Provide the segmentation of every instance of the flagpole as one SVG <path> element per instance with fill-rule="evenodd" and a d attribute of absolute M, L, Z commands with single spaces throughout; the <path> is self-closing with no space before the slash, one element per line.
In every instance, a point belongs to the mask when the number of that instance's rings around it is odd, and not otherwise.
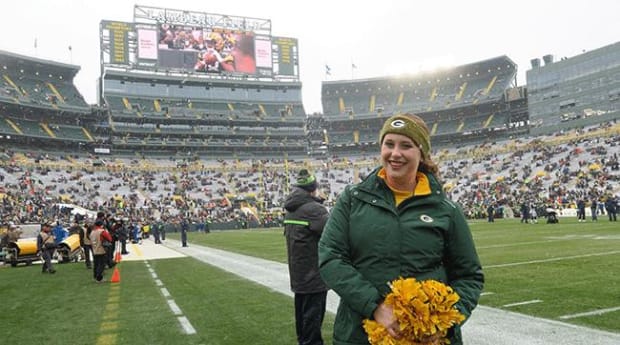
<path fill-rule="evenodd" d="M 353 62 L 353 59 L 351 59 L 351 78 L 353 81 L 354 77 L 354 68 L 355 66 Z"/>

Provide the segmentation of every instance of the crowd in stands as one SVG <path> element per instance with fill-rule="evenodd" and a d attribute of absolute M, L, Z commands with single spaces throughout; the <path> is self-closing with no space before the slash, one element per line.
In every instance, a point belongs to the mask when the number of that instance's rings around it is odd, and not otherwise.
<path fill-rule="evenodd" d="M 517 147 L 500 150 L 491 146 L 478 147 L 473 159 L 448 161 L 444 169 L 444 178 L 451 178 L 457 181 L 450 191 L 453 199 L 462 204 L 469 218 L 483 218 L 487 211 L 488 205 L 495 205 L 496 212 L 508 208 L 521 214 L 524 207 L 535 210 L 540 216 L 548 208 L 560 210 L 567 208 L 576 208 L 579 203 L 602 205 L 609 199 L 618 200 L 618 193 L 620 186 L 620 170 L 619 166 L 620 138 L 617 134 L 606 137 L 600 137 L 600 128 L 589 129 L 557 137 L 533 139 Z M 599 212 L 605 209 L 598 207 Z"/>
<path fill-rule="evenodd" d="M 328 207 L 334 203 L 344 186 L 357 182 L 379 165 L 378 155 L 370 156 L 236 161 L 232 160 L 179 162 L 172 159 L 110 159 L 101 166 L 93 166 L 94 157 L 31 154 L 4 149 L 6 158 L 0 165 L 0 210 L 2 224 L 38 223 L 54 218 L 69 224 L 72 220 L 61 205 L 68 204 L 77 205 L 89 210 L 111 212 L 135 222 L 165 222 L 169 224 L 181 224 L 185 219 L 194 224 L 235 222 L 245 227 L 250 225 L 267 226 L 280 224 L 282 203 L 300 168 L 308 168 L 316 173 Z M 620 123 L 609 123 L 548 137 L 526 138 L 458 148 L 436 149 L 433 155 L 438 162 L 445 189 L 454 201 L 459 202 L 470 219 L 486 219 L 491 209 L 499 217 L 521 216 L 523 205 L 543 216 L 546 209 L 577 209 L 578 205 L 605 205 L 619 202 L 620 188 L 619 154 L 620 150 Z M 604 212 L 606 207 L 595 208 Z"/>

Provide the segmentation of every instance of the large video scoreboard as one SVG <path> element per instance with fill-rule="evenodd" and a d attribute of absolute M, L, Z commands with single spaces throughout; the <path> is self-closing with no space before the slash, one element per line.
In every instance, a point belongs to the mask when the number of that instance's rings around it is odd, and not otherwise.
<path fill-rule="evenodd" d="M 299 79 L 298 58 L 298 42 L 295 38 L 271 36 L 271 20 L 148 7 L 136 5 L 134 9 L 134 23 L 104 20 L 100 23 L 101 62 L 103 67 L 112 66 L 146 70 L 192 72 L 209 74 L 254 76 L 260 78 L 284 78 Z"/>

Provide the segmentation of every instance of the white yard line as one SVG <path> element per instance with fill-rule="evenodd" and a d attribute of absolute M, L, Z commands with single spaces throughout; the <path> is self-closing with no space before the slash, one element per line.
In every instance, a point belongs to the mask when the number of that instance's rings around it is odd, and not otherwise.
<path fill-rule="evenodd" d="M 163 282 L 159 279 L 154 269 L 151 267 L 146 258 L 144 262 L 154 280 L 155 284 L 159 287 L 161 292 L 173 314 L 176 316 L 184 334 L 194 334 L 197 332 L 193 327 L 188 319 L 183 314 L 182 310 L 176 303 L 169 292 L 164 286 Z M 164 255 L 164 257 L 176 257 L 178 256 L 172 255 L 173 256 L 168 255 Z M 165 248 L 168 252 L 170 249 Z M 162 246 L 161 249 L 164 249 Z"/>
<path fill-rule="evenodd" d="M 503 307 L 509 307 L 525 305 L 531 304 L 540 303 L 543 301 L 541 300 L 536 299 L 536 300 L 525 301 L 513 303 L 503 305 Z"/>
<path fill-rule="evenodd" d="M 561 319 L 569 319 L 582 317 L 589 316 L 600 315 L 611 312 L 620 311 L 620 307 L 614 307 L 612 308 L 608 308 L 590 311 L 591 312 L 586 312 L 574 314 L 565 315 L 558 317 Z"/>
<path fill-rule="evenodd" d="M 552 344 L 575 345 L 591 344 L 602 345 L 620 345 L 620 334 L 602 331 L 552 320 L 534 317 L 499 309 L 482 306 L 478 306 L 463 328 L 463 333 L 465 344 L 472 345 L 545 345 Z M 164 242 L 167 247 L 204 262 L 263 285 L 291 297 L 287 265 L 262 259 L 229 252 L 193 244 L 188 247 L 181 247 L 180 242 L 168 239 Z M 331 290 L 328 294 L 327 310 L 335 314 L 339 299 Z"/>
<path fill-rule="evenodd" d="M 559 257 L 546 259 L 534 260 L 519 262 L 508 263 L 504 264 L 490 265 L 486 265 L 482 268 L 486 269 L 491 268 L 496 268 L 516 266 L 533 264 L 540 263 L 544 263 L 558 261 L 569 260 L 590 257 L 611 255 L 620 254 L 620 251 L 611 251 L 609 252 L 595 253 L 571 256 Z"/>
<path fill-rule="evenodd" d="M 183 314 L 181 310 L 175 302 L 175 301 L 171 299 L 167 299 L 167 302 L 170 308 L 173 313 L 174 314 L 178 316 Z"/>
<path fill-rule="evenodd" d="M 191 324 L 187 318 L 188 317 L 182 316 L 180 316 L 177 318 L 183 329 L 185 334 L 196 334 L 196 331 Z"/>
<path fill-rule="evenodd" d="M 579 240 L 583 240 L 580 238 L 572 238 L 568 239 L 557 239 L 540 241 L 520 242 L 510 243 L 506 244 L 502 244 L 483 246 L 476 246 L 477 249 L 487 249 L 504 248 L 509 247 L 528 246 L 534 244 L 541 244 L 560 241 Z"/>

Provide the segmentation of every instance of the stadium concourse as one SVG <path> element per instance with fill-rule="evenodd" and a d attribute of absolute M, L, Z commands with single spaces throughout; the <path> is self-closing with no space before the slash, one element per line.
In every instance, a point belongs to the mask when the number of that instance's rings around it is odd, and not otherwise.
<path fill-rule="evenodd" d="M 538 318 L 498 309 L 483 306 L 479 306 L 463 329 L 465 343 L 479 345 L 533 345 L 558 344 L 558 335 L 561 335 L 563 345 L 581 345 L 585 344 L 612 345 L 620 344 L 620 334 L 616 334 L 546 319 Z M 232 273 L 244 277 L 278 292 L 293 297 L 290 290 L 287 266 L 284 264 L 207 247 L 194 244 L 188 247 L 182 247 L 179 241 L 168 239 L 161 245 L 156 245 L 150 240 L 144 240 L 141 245 L 132 244 L 130 248 L 131 253 L 122 260 L 148 260 L 190 256 L 207 264 L 215 266 Z M 327 310 L 332 313 L 336 312 L 338 301 L 338 296 L 330 290 L 328 295 Z"/>

